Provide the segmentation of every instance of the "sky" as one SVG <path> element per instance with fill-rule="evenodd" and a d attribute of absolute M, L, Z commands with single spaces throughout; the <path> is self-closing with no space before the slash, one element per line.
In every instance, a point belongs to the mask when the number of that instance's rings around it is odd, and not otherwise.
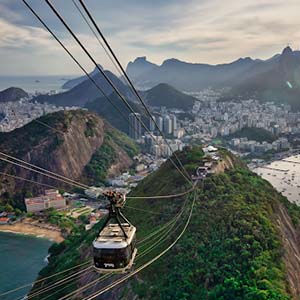
<path fill-rule="evenodd" d="M 84 0 L 117 55 L 124 66 L 139 56 L 146 56 L 149 61 L 160 64 L 167 58 L 176 58 L 187 62 L 216 64 L 230 62 L 242 57 L 248 57 L 266 59 L 280 52 L 289 43 L 293 49 L 300 49 L 300 0 L 294 0 L 144 0 Z M 0 0 L 0 75 L 69 75 L 82 74 L 78 68 L 20 0 Z M 72 1 L 79 0 L 51 0 L 68 23 L 91 52 L 96 61 L 106 68 L 114 71 L 112 65 L 78 12 Z M 93 66 L 80 49 L 43 0 L 27 0 L 43 19 L 88 70 L 92 70 Z"/>

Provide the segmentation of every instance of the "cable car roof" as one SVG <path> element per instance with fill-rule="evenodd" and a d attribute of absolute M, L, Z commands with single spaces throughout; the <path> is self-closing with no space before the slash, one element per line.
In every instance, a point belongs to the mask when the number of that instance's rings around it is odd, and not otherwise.
<path fill-rule="evenodd" d="M 93 244 L 94 248 L 101 249 L 119 249 L 127 247 L 132 241 L 134 237 L 136 232 L 136 228 L 134 226 L 127 223 L 123 223 L 122 226 L 124 230 L 128 237 L 128 238 L 125 237 L 120 226 L 117 224 L 110 224 L 103 229 L 100 233 L 98 237 L 94 240 Z"/>

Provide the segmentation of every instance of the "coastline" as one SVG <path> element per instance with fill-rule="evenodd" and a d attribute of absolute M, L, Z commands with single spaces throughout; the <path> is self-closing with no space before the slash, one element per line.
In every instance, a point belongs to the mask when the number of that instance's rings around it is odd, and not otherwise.
<path fill-rule="evenodd" d="M 59 231 L 54 231 L 42 228 L 38 228 L 38 227 L 27 224 L 21 223 L 15 223 L 17 224 L 7 225 L 0 225 L 0 232 L 8 232 L 18 234 L 27 235 L 31 235 L 40 238 L 44 238 L 49 240 L 53 242 L 59 243 L 63 241 L 64 239 Z"/>

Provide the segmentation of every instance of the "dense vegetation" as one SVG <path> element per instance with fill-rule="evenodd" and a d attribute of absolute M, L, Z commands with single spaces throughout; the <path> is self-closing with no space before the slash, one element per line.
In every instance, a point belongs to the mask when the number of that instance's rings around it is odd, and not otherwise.
<path fill-rule="evenodd" d="M 82 255 L 83 252 L 88 252 L 91 248 L 91 244 L 95 237 L 101 225 L 102 224 L 98 224 L 89 231 L 85 231 L 84 226 L 82 225 L 73 229 L 72 233 L 60 244 L 54 243 L 49 249 L 49 264 L 44 268 L 43 268 L 39 274 L 40 277 L 45 277 L 51 274 L 63 271 L 77 265 L 87 263 L 87 264 L 81 267 L 88 266 L 89 261 L 91 263 L 91 257 Z M 77 284 L 75 280 L 71 280 L 65 285 L 57 287 L 53 290 L 49 291 L 49 294 L 45 293 L 33 297 L 33 300 L 44 299 L 46 294 L 48 300 L 54 300 L 64 296 L 75 289 Z M 39 283 L 35 285 L 31 292 L 32 294 L 37 289 L 66 277 L 66 273 L 64 273 Z M 71 270 L 69 274 L 73 274 Z"/>
<path fill-rule="evenodd" d="M 282 259 L 283 252 L 276 228 L 272 218 L 281 197 L 267 182 L 245 169 L 234 169 L 224 174 L 207 179 L 202 190 L 198 190 L 197 203 L 192 221 L 188 231 L 173 251 L 142 274 L 143 286 L 136 287 L 136 291 L 141 298 L 154 299 L 243 299 L 289 299 L 285 279 L 285 272 Z M 140 200 L 140 206 L 145 208 L 156 209 L 156 206 L 150 205 L 145 201 Z M 150 225 L 142 230 L 146 232 L 151 229 Z"/>
<path fill-rule="evenodd" d="M 115 129 L 111 128 L 109 131 L 105 131 L 104 135 L 104 139 L 103 143 L 99 149 L 95 152 L 87 166 L 85 167 L 83 176 L 89 184 L 95 185 L 104 184 L 106 183 L 107 176 L 107 172 L 111 165 L 114 163 L 118 156 L 117 151 L 123 150 L 132 158 L 140 151 L 136 143 L 125 135 Z"/>
<path fill-rule="evenodd" d="M 208 178 L 196 190 L 196 203 L 191 221 L 187 231 L 175 247 L 163 257 L 138 275 L 139 280 L 131 279 L 129 284 L 124 285 L 122 292 L 118 291 L 120 299 L 132 299 L 132 295 L 136 294 L 138 299 L 161 299 L 256 300 L 286 300 L 291 299 L 287 285 L 282 244 L 275 222 L 275 216 L 279 205 L 284 203 L 295 224 L 300 221 L 300 209 L 291 204 L 267 182 L 247 169 L 224 150 L 220 150 L 224 160 L 229 159 L 235 162 L 235 167 L 222 174 Z M 137 235 L 139 241 L 155 229 L 169 221 L 181 208 L 185 199 L 190 199 L 184 214 L 173 235 L 143 259 L 148 260 L 170 243 L 181 229 L 186 219 L 193 195 L 172 199 L 128 200 L 129 206 L 144 210 L 140 211 L 126 208 L 124 213 L 138 228 Z M 52 256 L 50 264 L 40 273 L 44 276 L 57 272 L 89 258 L 90 252 L 88 248 L 96 231 L 85 233 L 77 231 L 62 244 L 53 246 L 51 250 Z M 132 195 L 160 195 L 180 192 L 187 189 L 188 185 L 173 167 L 168 160 L 161 168 L 144 179 L 132 193 Z M 178 155 L 190 170 L 200 162 L 203 154 L 199 148 L 186 149 Z M 75 288 L 75 283 L 67 288 L 65 293 Z M 139 254 L 144 250 L 144 246 L 139 246 Z M 63 292 L 58 292 L 57 296 Z"/>
<path fill-rule="evenodd" d="M 247 140 L 253 140 L 258 142 L 262 142 L 265 141 L 271 143 L 276 139 L 276 136 L 270 132 L 262 128 L 252 127 L 245 127 L 226 137 L 228 139 L 236 138 L 240 138 L 245 137 L 249 139 Z"/>
<path fill-rule="evenodd" d="M 109 136 L 105 135 L 103 143 L 99 149 L 95 152 L 91 159 L 91 160 L 85 168 L 84 171 L 84 177 L 86 177 L 89 183 L 94 184 L 102 184 L 106 181 L 107 171 L 112 164 L 116 158 L 116 153 L 114 147 L 112 146 L 112 142 Z"/>
<path fill-rule="evenodd" d="M 177 90 L 173 87 L 164 83 L 162 83 L 145 92 L 146 99 L 149 105 L 159 107 L 164 106 L 168 108 L 176 108 L 181 109 L 185 111 L 191 110 L 194 104 L 197 99 L 189 95 L 183 93 Z"/>

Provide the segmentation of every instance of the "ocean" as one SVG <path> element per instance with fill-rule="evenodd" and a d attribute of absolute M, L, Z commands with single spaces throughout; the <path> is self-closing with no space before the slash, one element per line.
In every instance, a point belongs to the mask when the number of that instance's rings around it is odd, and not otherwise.
<path fill-rule="evenodd" d="M 271 163 L 262 167 L 257 168 L 253 170 L 255 172 L 271 183 L 275 188 L 285 196 L 292 202 L 300 205 L 300 155 L 294 155 Z"/>
<path fill-rule="evenodd" d="M 52 243 L 45 239 L 11 233 L 0 232 L 0 270 L 1 268 L 0 277 L 0 294 L 8 290 L 14 289 L 22 285 L 33 282 L 36 278 L 39 272 L 46 264 L 45 259 L 48 253 L 48 249 Z M 4 296 L 0 296 L 0 300 L 11 300 L 20 298 L 25 295 L 31 289 L 28 287 Z"/>
<path fill-rule="evenodd" d="M 27 92 L 31 93 L 38 92 L 48 92 L 52 90 L 59 91 L 64 83 L 68 80 L 73 78 L 77 76 L 64 76 L 59 76 L 0 76 L 0 91 L 10 87 L 18 87 L 23 89 Z"/>

